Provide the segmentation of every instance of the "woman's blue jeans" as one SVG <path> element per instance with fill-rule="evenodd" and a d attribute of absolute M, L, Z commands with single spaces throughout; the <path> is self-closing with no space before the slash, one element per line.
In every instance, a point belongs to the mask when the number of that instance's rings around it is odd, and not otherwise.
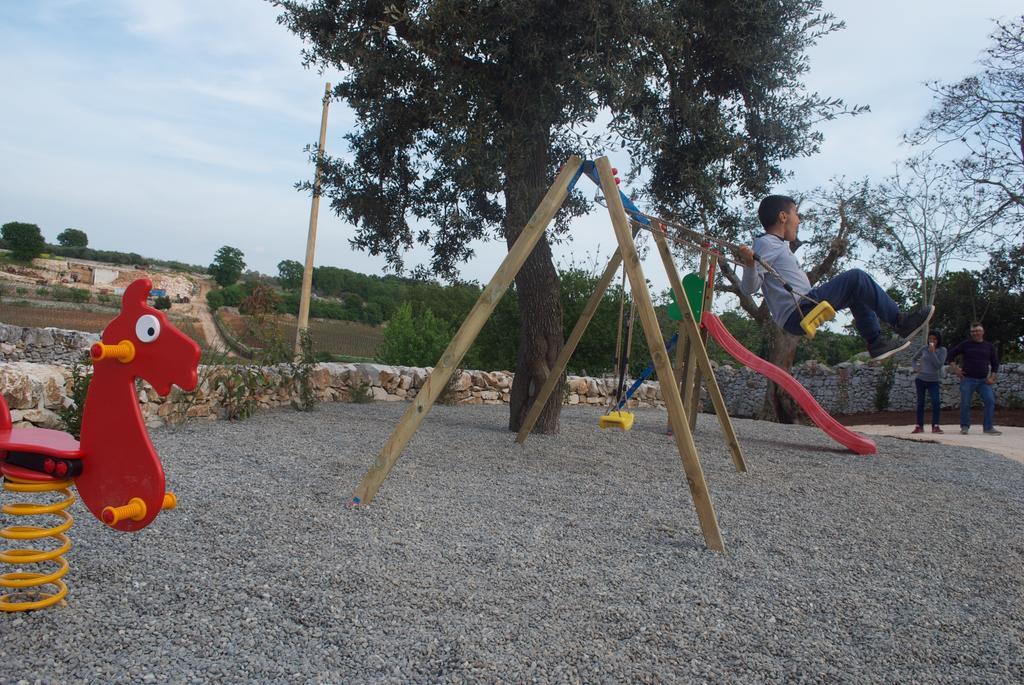
<path fill-rule="evenodd" d="M 927 389 L 930 398 L 932 411 L 932 418 L 931 425 L 935 426 L 940 425 L 940 411 L 941 407 L 940 392 L 940 385 L 938 381 L 925 381 L 915 377 L 915 385 L 917 393 L 916 418 L 916 426 L 924 426 L 925 393 Z"/>

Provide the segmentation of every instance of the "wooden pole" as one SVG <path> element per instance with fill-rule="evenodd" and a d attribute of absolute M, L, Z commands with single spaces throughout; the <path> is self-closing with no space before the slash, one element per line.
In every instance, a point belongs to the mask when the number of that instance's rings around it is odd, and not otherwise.
<path fill-rule="evenodd" d="M 674 375 L 634 242 L 629 230 L 629 224 L 608 158 L 602 157 L 595 162 L 617 239 L 640 317 L 667 407 L 674 437 L 706 544 L 712 549 L 725 551 L 724 544 L 692 435 L 687 422 L 679 391 L 674 381 Z"/>
<path fill-rule="evenodd" d="M 733 462 L 737 472 L 747 472 L 745 461 L 722 394 L 708 357 L 705 344 L 688 299 L 685 293 L 664 233 L 656 226 L 653 234 L 672 289 L 680 305 L 686 337 L 690 342 L 690 347 L 699 370 L 703 370 L 707 378 L 708 391 L 732 456 Z M 707 291 L 710 285 L 705 288 L 705 303 Z"/>
<path fill-rule="evenodd" d="M 692 432 L 695 429 L 697 411 L 700 400 L 701 378 L 700 369 L 696 362 L 697 353 L 694 348 L 696 340 L 687 335 L 687 353 L 686 372 L 682 391 L 684 404 L 687 408 L 689 424 Z M 707 254 L 702 251 L 698 275 L 704 280 L 707 267 Z M 680 306 L 685 324 L 686 312 L 692 312 L 687 299 L 686 307 Z"/>
<path fill-rule="evenodd" d="M 718 254 L 711 254 L 709 260 L 708 269 L 704 278 L 706 286 L 704 291 L 704 295 L 701 312 L 712 311 L 714 285 L 717 269 Z M 708 330 L 702 327 L 700 330 L 702 343 L 706 349 L 708 337 Z"/>
<path fill-rule="evenodd" d="M 294 353 L 297 357 L 302 353 L 301 346 L 302 334 L 308 327 L 312 277 L 313 272 L 320 189 L 320 183 L 331 89 L 329 81 L 325 87 L 322 103 L 322 115 L 318 147 L 306 251 L 295 342 Z"/>
<path fill-rule="evenodd" d="M 617 248 L 608 263 L 573 330 L 562 349 L 544 384 L 534 400 L 516 438 L 517 443 L 522 444 L 527 439 L 577 346 L 599 306 L 621 262 L 621 251 Z"/>
<path fill-rule="evenodd" d="M 575 155 L 568 159 L 540 204 L 444 352 L 425 383 L 384 445 L 371 468 L 367 471 L 353 496 L 352 504 L 367 504 L 371 502 L 382 483 L 399 458 L 402 452 L 448 382 L 451 376 L 547 227 L 567 197 L 570 186 L 583 161 Z"/>

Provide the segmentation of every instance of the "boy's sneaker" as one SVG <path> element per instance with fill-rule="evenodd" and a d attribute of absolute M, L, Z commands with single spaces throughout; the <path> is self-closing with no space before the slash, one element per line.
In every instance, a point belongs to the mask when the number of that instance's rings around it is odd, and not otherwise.
<path fill-rule="evenodd" d="M 961 435 L 968 435 L 969 433 L 969 427 L 961 427 L 960 432 Z"/>
<path fill-rule="evenodd" d="M 939 425 L 933 425 L 930 431 L 934 434 L 944 434 L 944 432 Z"/>
<path fill-rule="evenodd" d="M 905 349 L 911 345 L 911 339 L 902 340 L 898 338 L 890 338 L 880 335 L 873 342 L 868 345 L 868 351 L 872 361 L 878 361 L 886 359 Z"/>
<path fill-rule="evenodd" d="M 913 429 L 911 434 L 919 434 L 924 432 L 922 426 L 915 426 L 915 428 Z"/>
<path fill-rule="evenodd" d="M 897 323 L 893 330 L 901 337 L 906 338 L 912 338 L 929 323 L 935 310 L 935 306 L 928 306 L 909 313 L 899 315 Z"/>
<path fill-rule="evenodd" d="M 999 436 L 997 435 L 1002 435 L 1002 432 L 998 430 L 993 428 L 994 429 L 983 430 L 984 434 L 988 435 Z"/>

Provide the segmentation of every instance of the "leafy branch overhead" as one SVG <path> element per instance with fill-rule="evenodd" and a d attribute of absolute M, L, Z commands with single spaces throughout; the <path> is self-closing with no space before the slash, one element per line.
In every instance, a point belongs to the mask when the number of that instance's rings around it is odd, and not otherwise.
<path fill-rule="evenodd" d="M 279 21 L 306 41 L 303 57 L 306 66 L 341 69 L 343 76 L 333 94 L 354 108 L 357 125 L 346 137 L 350 153 L 325 159 L 321 189 L 334 211 L 358 227 L 352 246 L 385 257 L 395 271 L 404 268 L 404 253 L 417 243 L 430 247 L 432 272 L 454 277 L 458 264 L 471 256 L 471 240 L 510 236 L 504 215 L 524 174 L 543 169 L 545 185 L 570 151 L 593 157 L 617 143 L 628 147 L 634 177 L 645 169 L 646 193 L 657 206 L 681 211 L 685 219 L 709 215 L 712 224 L 737 225 L 727 208 L 730 197 L 755 198 L 783 179 L 782 161 L 817 151 L 822 136 L 812 127 L 839 114 L 864 112 L 864 107 L 846 107 L 840 99 L 806 92 L 800 80 L 808 67 L 805 49 L 842 26 L 814 0 L 790 0 L 768 3 L 582 1 L 552 4 L 515 0 L 501 3 L 351 2 L 278 0 Z M 587 208 L 581 195 L 559 216 L 558 230 L 565 230 L 568 217 Z M 612 115 L 605 131 L 596 124 L 606 111 Z"/>
<path fill-rule="evenodd" d="M 305 65 L 339 70 L 343 76 L 332 93 L 355 111 L 355 128 L 347 135 L 348 153 L 324 160 L 320 188 L 334 212 L 356 226 L 352 247 L 384 257 L 392 270 L 403 270 L 405 252 L 418 243 L 430 250 L 429 270 L 443 278 L 454 278 L 476 239 L 501 238 L 512 246 L 544 197 L 559 167 L 571 153 L 594 158 L 615 144 L 627 148 L 636 188 L 659 213 L 677 212 L 685 222 L 728 234 L 740 224 L 729 205 L 756 198 L 785 177 L 782 162 L 817 151 L 822 137 L 812 129 L 819 121 L 864 108 L 846 108 L 841 100 L 807 93 L 800 79 L 808 68 L 806 49 L 842 25 L 815 0 L 773 0 L 769 2 L 579 0 L 561 3 L 514 0 L 503 2 L 358 2 L 354 0 L 271 0 L 282 12 L 278 21 L 305 41 Z M 545 383 L 564 341 L 563 314 L 550 244 L 565 234 L 570 218 L 589 209 L 586 198 L 578 191 L 556 216 L 554 227 L 542 236 L 515 278 L 520 317 L 518 356 L 510 399 L 510 430 L 517 430 L 534 395 Z M 534 430 L 555 433 L 560 405 L 552 395 Z"/>
<path fill-rule="evenodd" d="M 953 84 L 929 83 L 935 97 L 935 105 L 918 129 L 906 137 L 911 144 L 963 148 L 966 153 L 954 163 L 959 179 L 973 191 L 980 192 L 987 203 L 982 218 L 991 224 L 1003 222 L 1019 235 L 1024 231 L 1024 15 L 1010 22 L 998 22 L 991 36 L 992 42 L 981 60 L 982 71 Z"/>

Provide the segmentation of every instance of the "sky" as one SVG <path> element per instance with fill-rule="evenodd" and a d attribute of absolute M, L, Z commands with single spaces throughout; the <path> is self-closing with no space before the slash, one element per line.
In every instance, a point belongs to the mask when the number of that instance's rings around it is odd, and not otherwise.
<path fill-rule="evenodd" d="M 302 68 L 300 40 L 276 23 L 277 9 L 261 0 L 45 0 L 0 2 L 0 91 L 6 95 L 0 110 L 0 223 L 23 221 L 38 224 L 50 243 L 66 227 L 85 230 L 93 247 L 206 266 L 223 244 L 241 249 L 249 268 L 275 276 L 281 259 L 304 260 L 311 199 L 293 188 L 295 182 L 312 178 L 312 167 L 302 149 L 318 139 L 324 83 L 337 77 Z M 828 36 L 809 52 L 808 90 L 872 108 L 870 113 L 821 124 L 826 139 L 819 155 L 790 162 L 793 180 L 778 191 L 806 190 L 839 176 L 880 180 L 893 172 L 893 163 L 910 155 L 900 137 L 919 123 L 933 102 L 926 80 L 956 81 L 975 72 L 996 18 L 1009 18 L 1020 12 L 1019 0 L 929 1 L 824 0 L 824 8 L 846 22 L 846 29 Z M 384 260 L 350 249 L 354 228 L 332 214 L 324 202 L 319 215 L 315 263 L 383 274 Z M 555 248 L 558 262 L 585 265 L 609 256 L 614 242 L 612 228 L 596 214 L 577 222 L 572 240 Z M 475 258 L 463 267 L 462 278 L 487 283 L 505 255 L 504 241 L 477 244 Z M 344 134 L 355 125 L 350 111 L 337 102 L 331 104 L 326 152 L 341 154 Z M 656 290 L 668 287 L 652 255 L 644 267 Z M 412 252 L 406 261 L 408 267 L 427 261 L 425 252 Z M 625 169 L 628 159 L 622 151 L 610 155 L 612 163 Z"/>

